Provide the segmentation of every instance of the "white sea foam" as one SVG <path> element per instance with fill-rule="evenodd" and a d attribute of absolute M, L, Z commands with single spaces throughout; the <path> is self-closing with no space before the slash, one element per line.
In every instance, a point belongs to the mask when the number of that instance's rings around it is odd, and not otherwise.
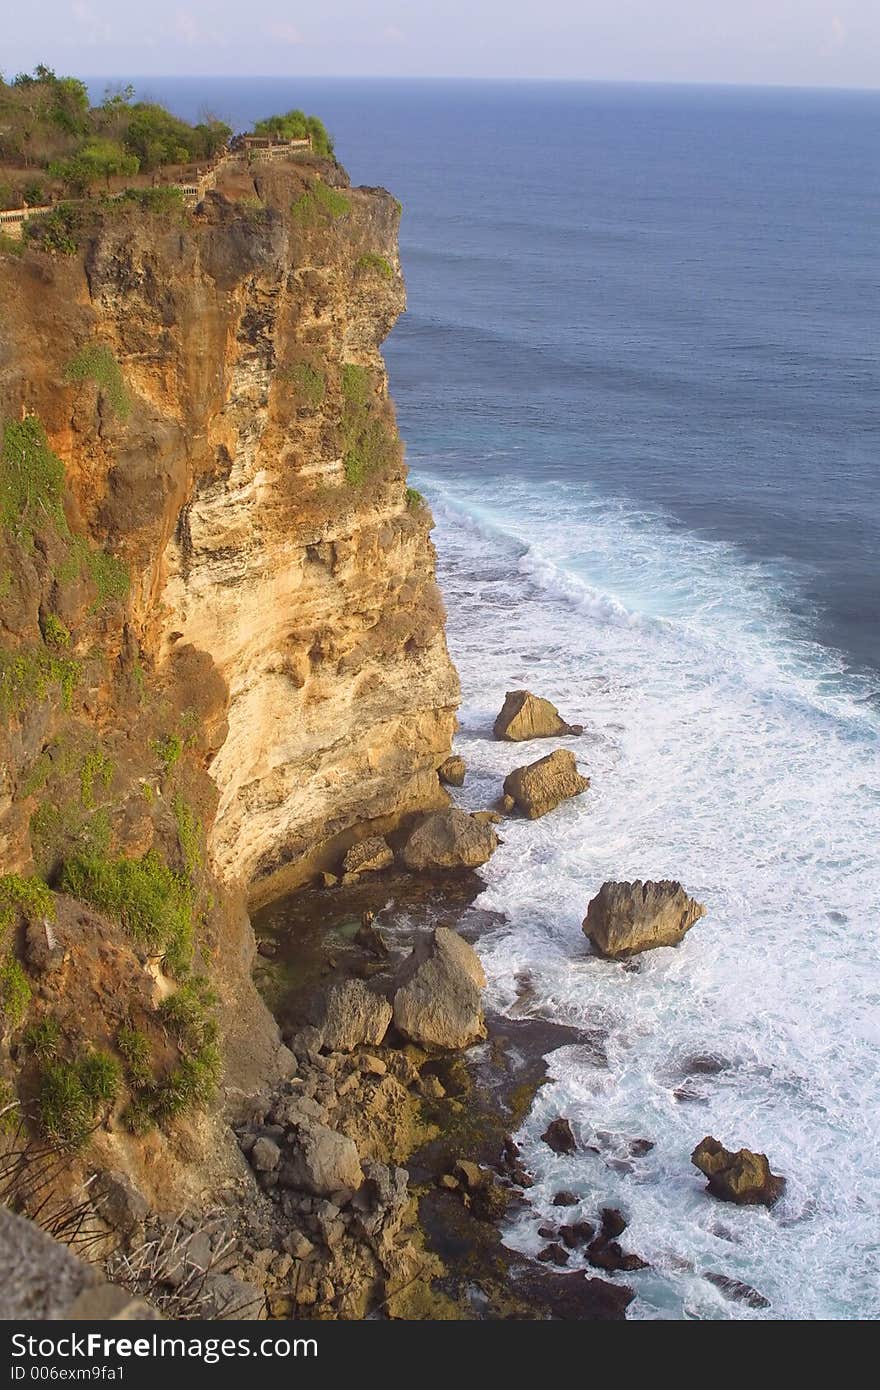
<path fill-rule="evenodd" d="M 537 753 L 491 741 L 491 724 L 505 690 L 527 684 L 588 728 L 574 748 L 593 779 L 590 792 L 537 823 L 508 822 L 480 904 L 504 912 L 507 924 L 479 942 L 495 1007 L 510 1008 L 525 974 L 535 991 L 533 1010 L 607 1033 L 608 1068 L 577 1047 L 552 1054 L 551 1074 L 519 1136 L 537 1181 L 530 1194 L 537 1212 L 519 1219 L 507 1236 L 513 1246 L 535 1253 L 539 1220 L 559 1186 L 576 1187 L 588 1218 L 604 1202 L 620 1205 L 632 1218 L 624 1242 L 650 1260 L 653 1270 L 634 1276 L 636 1317 L 854 1318 L 880 1315 L 880 1143 L 876 1123 L 880 1053 L 880 976 L 878 970 L 880 799 L 876 713 L 842 672 L 843 662 L 794 631 L 784 608 L 785 576 L 746 562 L 730 547 L 698 541 L 665 520 L 560 484 L 509 484 L 491 507 L 468 475 L 439 480 L 422 477 L 436 511 L 442 582 L 450 612 L 450 642 L 465 688 L 458 744 L 471 769 L 463 797 L 470 807 L 490 804 L 506 771 Z M 649 952 L 634 971 L 590 957 L 580 927 L 587 903 L 604 878 L 679 877 L 709 910 L 678 949 Z M 789 1187 L 774 1211 L 729 1208 L 708 1198 L 688 1156 L 703 1134 L 765 1150 Z M 557 1158 L 538 1139 L 549 1117 L 567 1114 L 583 1142 L 601 1151 Z M 725 1298 L 704 1273 L 745 1280 L 772 1302 L 764 1312 Z M 626 1170 L 626 1138 L 651 1138 L 657 1147 Z M 691 1074 L 693 1057 L 715 1055 L 724 1069 Z M 694 1099 L 675 1097 L 684 1083 Z"/>

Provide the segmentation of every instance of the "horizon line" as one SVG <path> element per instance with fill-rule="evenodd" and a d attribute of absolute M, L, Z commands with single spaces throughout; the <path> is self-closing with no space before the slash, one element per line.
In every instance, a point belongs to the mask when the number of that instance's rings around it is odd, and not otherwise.
<path fill-rule="evenodd" d="M 765 82 L 699 79 L 566 77 L 490 75 L 378 74 L 311 73 L 307 74 L 237 73 L 181 73 L 167 72 L 139 73 L 116 70 L 110 73 L 82 73 L 81 81 L 118 80 L 123 76 L 131 80 L 145 80 L 284 81 L 388 82 L 533 84 L 578 86 L 595 85 L 609 86 L 722 89 L 768 91 L 817 92 L 880 95 L 880 86 L 842 86 L 830 83 Z"/>

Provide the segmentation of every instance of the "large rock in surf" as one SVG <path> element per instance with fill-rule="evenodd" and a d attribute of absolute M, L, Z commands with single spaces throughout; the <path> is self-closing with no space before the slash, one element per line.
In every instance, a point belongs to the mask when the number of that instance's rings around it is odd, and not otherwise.
<path fill-rule="evenodd" d="M 428 814 L 417 823 L 400 851 L 400 858 L 407 869 L 416 872 L 435 871 L 458 872 L 479 867 L 487 861 L 498 846 L 497 835 L 492 824 L 477 820 L 466 812 L 454 807 Z"/>
<path fill-rule="evenodd" d="M 377 1046 L 382 1043 L 392 1018 L 392 1008 L 387 999 L 371 990 L 361 979 L 351 978 L 335 984 L 328 992 L 324 1006 L 324 1016 L 318 1026 L 323 1046 L 333 1052 L 349 1052 L 360 1046 Z"/>
<path fill-rule="evenodd" d="M 419 941 L 399 973 L 393 1000 L 393 1020 L 398 1031 L 407 1039 L 423 1046 L 441 1049 L 460 1049 L 468 1046 L 486 1035 L 481 996 L 487 982 L 478 955 L 468 943 L 450 929 L 439 927 Z"/>
<path fill-rule="evenodd" d="M 515 769 L 505 779 L 502 790 L 529 819 L 536 819 L 554 809 L 563 801 L 589 789 L 590 781 L 578 772 L 574 755 L 570 750 L 556 750 L 547 756 L 529 765 Z"/>
<path fill-rule="evenodd" d="M 583 732 L 583 726 L 569 724 L 561 718 L 557 709 L 548 700 L 532 695 L 527 689 L 506 692 L 505 702 L 494 724 L 493 731 L 495 739 L 510 741 L 523 741 L 544 737 L 578 735 Z"/>
<path fill-rule="evenodd" d="M 753 1205 L 760 1204 L 770 1207 L 780 1198 L 785 1186 L 785 1177 L 771 1173 L 768 1156 L 744 1148 L 734 1152 L 728 1150 L 712 1136 L 707 1136 L 697 1145 L 691 1156 L 691 1162 L 708 1177 L 707 1190 L 720 1199 L 740 1205 Z"/>
<path fill-rule="evenodd" d="M 599 954 L 612 959 L 625 958 L 649 949 L 678 944 L 695 922 L 705 914 L 705 908 L 687 894 L 678 881 L 636 881 L 632 882 L 605 882 L 595 897 L 590 901 L 582 929 Z"/>

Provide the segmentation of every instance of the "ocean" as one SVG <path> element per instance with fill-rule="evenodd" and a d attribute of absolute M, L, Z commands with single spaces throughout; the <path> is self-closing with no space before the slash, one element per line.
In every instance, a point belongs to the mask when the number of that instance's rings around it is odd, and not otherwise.
<path fill-rule="evenodd" d="M 479 944 L 495 1008 L 529 1010 L 605 1033 L 608 1065 L 582 1047 L 559 1050 L 519 1138 L 537 1181 L 529 1196 L 540 1213 L 562 1185 L 630 1216 L 626 1242 L 652 1264 L 632 1280 L 635 1318 L 855 1319 L 880 1315 L 880 975 L 877 946 L 880 917 L 880 506 L 878 492 L 880 307 L 876 247 L 880 197 L 880 94 L 568 84 L 149 79 L 135 84 L 190 118 L 211 109 L 241 129 L 258 116 L 299 104 L 325 118 L 354 181 L 387 185 L 404 203 L 401 243 L 410 307 L 385 348 L 414 480 L 434 506 L 440 578 L 464 693 L 458 746 L 470 769 L 462 801 L 472 809 L 492 803 L 504 774 L 533 753 L 491 741 L 491 724 L 507 690 L 527 685 L 587 728 L 574 748 L 593 781 L 589 793 L 537 823 L 507 822 L 479 904 L 505 917 Z M 708 910 L 678 949 L 647 953 L 630 969 L 589 956 L 579 924 L 603 879 L 678 877 Z M 708 1198 L 688 1155 L 704 1134 L 766 1152 L 789 1186 L 774 1210 L 729 1208 Z M 569 1116 L 582 1146 L 576 1158 L 555 1157 L 539 1138 L 549 1118 Z M 533 1212 L 510 1225 L 508 1243 L 533 1254 L 541 1245 Z M 728 1297 L 706 1273 L 746 1282 L 769 1302 L 762 1308 Z M 655 1142 L 647 1156 L 630 1156 L 633 1137 Z"/>

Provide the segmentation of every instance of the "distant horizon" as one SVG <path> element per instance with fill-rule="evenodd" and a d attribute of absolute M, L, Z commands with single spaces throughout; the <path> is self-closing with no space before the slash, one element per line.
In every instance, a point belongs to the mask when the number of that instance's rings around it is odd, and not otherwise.
<path fill-rule="evenodd" d="M 830 83 L 776 82 L 756 82 L 702 79 L 566 77 L 536 76 L 429 74 L 418 75 L 326 73 L 318 74 L 159 72 L 140 73 L 119 70 L 110 72 L 71 72 L 85 82 L 189 81 L 235 82 L 256 81 L 303 83 L 332 82 L 363 83 L 453 83 L 472 86 L 482 84 L 493 85 L 594 86 L 654 88 L 659 87 L 673 89 L 685 88 L 737 90 L 839 93 L 847 95 L 880 95 L 880 86 L 849 86 Z"/>

